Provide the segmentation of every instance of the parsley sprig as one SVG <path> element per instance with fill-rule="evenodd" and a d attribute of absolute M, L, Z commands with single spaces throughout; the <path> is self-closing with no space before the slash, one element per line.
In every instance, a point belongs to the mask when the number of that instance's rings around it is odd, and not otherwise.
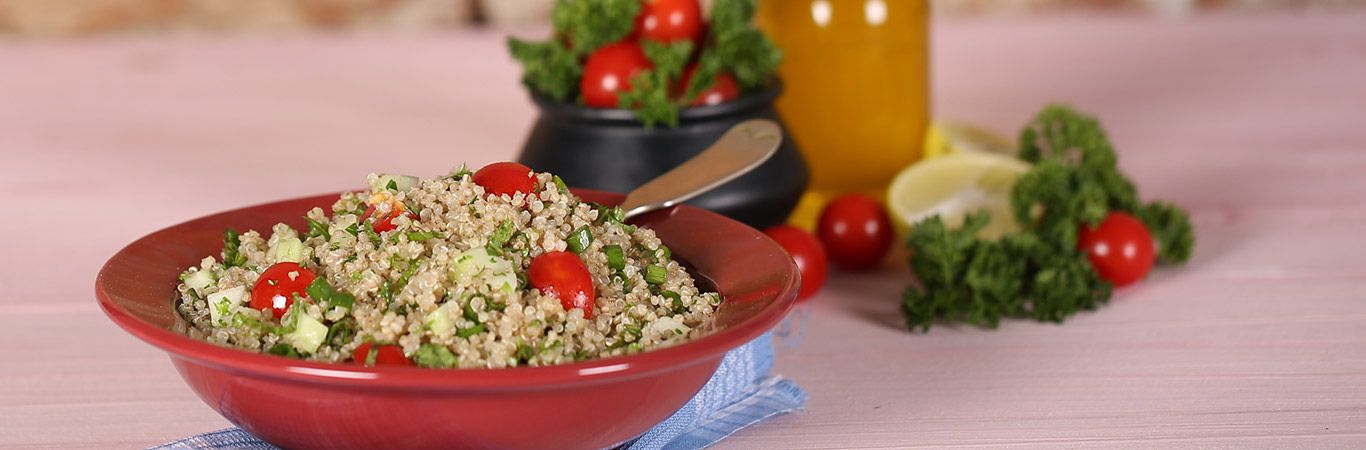
<path fill-rule="evenodd" d="M 719 72 L 730 72 L 744 91 L 759 89 L 768 83 L 783 57 L 782 51 L 752 24 L 758 0 L 716 0 L 712 7 L 707 34 L 700 43 L 702 50 L 697 56 L 698 68 L 687 87 L 677 88 L 683 71 L 694 55 L 694 43 L 686 42 L 667 44 L 642 39 L 642 48 L 654 67 L 636 75 L 631 81 L 631 91 L 619 94 L 620 107 L 635 110 L 636 116 L 646 128 L 660 124 L 676 126 L 681 108 L 711 85 Z M 578 90 L 586 57 L 603 46 L 618 42 L 630 35 L 641 6 L 639 0 L 557 0 L 551 19 L 557 34 L 545 41 L 530 41 L 513 38 L 507 40 L 510 53 L 523 67 L 522 83 L 533 91 L 557 101 L 581 101 Z M 681 98 L 676 97 L 678 88 L 685 91 Z"/>
<path fill-rule="evenodd" d="M 961 228 L 949 229 L 937 215 L 916 224 L 908 238 L 910 266 L 921 284 L 909 287 L 903 295 L 902 308 L 908 328 L 924 332 L 937 320 L 994 328 L 1003 318 L 1016 317 L 1059 323 L 1077 312 L 1094 309 L 1109 300 L 1113 287 L 1097 275 L 1084 254 L 1075 247 L 1080 225 L 1098 225 L 1112 210 L 1132 213 L 1143 221 L 1157 242 L 1159 264 L 1180 264 L 1188 260 L 1194 245 L 1194 232 L 1186 213 L 1171 204 L 1159 201 L 1143 204 L 1133 183 L 1118 170 L 1116 153 L 1097 120 L 1065 106 L 1049 105 L 1020 133 L 1020 157 L 1036 165 L 1018 179 L 1011 192 L 1012 211 L 1025 230 L 993 240 L 979 239 L 976 233 L 990 221 L 989 212 L 981 211 L 967 215 Z"/>

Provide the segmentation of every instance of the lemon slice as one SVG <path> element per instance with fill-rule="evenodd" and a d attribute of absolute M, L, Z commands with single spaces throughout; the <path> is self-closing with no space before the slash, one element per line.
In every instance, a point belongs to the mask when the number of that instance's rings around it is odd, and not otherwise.
<path fill-rule="evenodd" d="M 978 235 L 983 238 L 995 238 L 1020 228 L 1013 218 L 1010 206 L 1010 192 L 1018 176 L 1028 171 L 1032 165 L 1012 157 L 992 153 L 960 152 L 921 161 L 902 170 L 893 180 L 888 189 L 888 209 L 902 232 L 908 231 L 910 226 L 933 215 L 939 214 L 949 228 L 961 226 L 965 214 L 984 208 L 991 213 L 991 221 Z"/>
<path fill-rule="evenodd" d="M 1016 147 L 1012 140 L 985 128 L 962 122 L 932 122 L 926 130 L 923 155 L 927 159 L 958 153 L 987 153 L 1005 155 L 1015 155 Z"/>

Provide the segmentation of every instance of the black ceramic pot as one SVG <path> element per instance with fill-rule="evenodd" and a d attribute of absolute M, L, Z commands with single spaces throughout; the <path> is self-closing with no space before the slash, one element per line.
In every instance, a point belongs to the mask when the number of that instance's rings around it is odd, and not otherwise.
<path fill-rule="evenodd" d="M 630 110 L 591 108 L 575 104 L 555 101 L 533 94 L 532 98 L 540 110 L 540 115 L 525 144 L 518 161 L 536 170 L 558 174 L 570 186 L 618 192 L 627 192 L 682 163 L 708 147 L 732 126 L 747 119 L 764 118 L 782 123 L 772 103 L 782 88 L 775 82 L 770 88 L 718 105 L 683 109 L 678 127 L 658 126 L 646 130 Z M 759 229 L 784 222 L 808 184 L 808 169 L 790 134 L 784 131 L 783 142 L 775 155 L 753 171 L 692 200 L 687 203 L 724 214 Z"/>

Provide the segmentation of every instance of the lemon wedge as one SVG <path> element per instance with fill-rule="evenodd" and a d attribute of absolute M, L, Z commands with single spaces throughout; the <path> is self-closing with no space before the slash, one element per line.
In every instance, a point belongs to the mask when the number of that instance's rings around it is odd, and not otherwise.
<path fill-rule="evenodd" d="M 1010 192 L 1018 176 L 1028 171 L 1031 165 L 1013 157 L 993 153 L 958 152 L 923 160 L 904 169 L 894 178 L 888 189 L 888 209 L 903 234 L 914 224 L 933 215 L 940 215 L 947 227 L 960 227 L 966 214 L 985 208 L 992 214 L 989 224 L 979 232 L 979 237 L 989 239 L 1020 229 L 1010 209 Z"/>
<path fill-rule="evenodd" d="M 926 131 L 923 154 L 924 159 L 929 159 L 956 153 L 989 153 L 1009 156 L 1016 154 L 1016 147 L 1013 141 L 995 132 L 976 125 L 960 122 L 936 122 L 931 123 Z"/>

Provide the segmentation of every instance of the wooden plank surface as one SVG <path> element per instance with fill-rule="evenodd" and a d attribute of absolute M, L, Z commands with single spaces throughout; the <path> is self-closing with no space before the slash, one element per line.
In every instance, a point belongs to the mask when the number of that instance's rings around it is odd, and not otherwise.
<path fill-rule="evenodd" d="M 896 299 L 909 276 L 903 264 L 891 263 L 876 273 L 835 275 L 823 293 L 793 316 L 794 333 L 782 341 L 776 368 L 811 392 L 808 409 L 738 433 L 716 448 L 898 448 L 915 446 L 1366 447 L 1366 138 L 1366 14 L 1330 15 L 1222 16 L 1170 21 L 1077 17 L 939 22 L 934 33 L 935 108 L 939 115 L 1012 131 L 1045 102 L 1065 101 L 1101 115 L 1121 153 L 1121 163 L 1148 196 L 1174 200 L 1191 210 L 1201 239 L 1193 262 L 1118 293 L 1110 306 L 1059 326 L 1012 321 L 996 331 L 941 327 L 924 336 L 900 328 Z M 476 165 L 513 156 L 534 116 L 496 31 L 473 31 L 446 35 L 289 37 L 241 39 L 196 38 L 0 43 L 0 249 L 0 356 L 0 447 L 137 448 L 228 426 L 185 387 L 162 353 L 115 328 L 94 305 L 91 284 L 100 264 L 123 244 L 163 226 L 232 207 L 352 187 L 370 170 L 433 175 L 463 161 Z"/>

